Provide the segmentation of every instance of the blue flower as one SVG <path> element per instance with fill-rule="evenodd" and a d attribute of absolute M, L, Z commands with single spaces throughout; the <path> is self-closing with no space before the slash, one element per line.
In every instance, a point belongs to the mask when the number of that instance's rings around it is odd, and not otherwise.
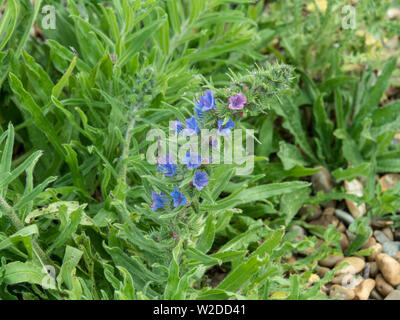
<path fill-rule="evenodd" d="M 185 134 L 188 136 L 192 136 L 192 135 L 200 133 L 200 129 L 199 125 L 195 116 L 193 116 L 190 118 L 185 120 L 187 125 L 187 127 L 185 130 Z"/>
<path fill-rule="evenodd" d="M 209 181 L 206 172 L 200 171 L 196 171 L 192 182 L 193 184 L 198 190 L 202 190 L 204 187 L 208 185 Z"/>
<path fill-rule="evenodd" d="M 224 121 L 223 120 L 219 120 L 218 123 L 218 133 L 223 136 L 229 135 L 231 131 L 230 129 L 234 127 L 235 125 L 235 123 L 229 118 L 228 122 L 224 125 L 223 126 Z"/>
<path fill-rule="evenodd" d="M 163 208 L 169 202 L 168 197 L 168 196 L 161 192 L 158 195 L 156 192 L 152 191 L 152 198 L 154 202 L 151 207 L 153 211 L 159 208 Z"/>
<path fill-rule="evenodd" d="M 208 111 L 212 109 L 215 109 L 215 100 L 213 96 L 213 94 L 211 90 L 206 90 L 206 94 L 205 96 L 201 96 L 200 101 L 198 101 L 196 105 L 203 111 Z"/>
<path fill-rule="evenodd" d="M 200 109 L 196 107 L 195 106 L 194 111 L 196 113 L 198 120 L 199 118 L 200 126 L 203 127 L 203 123 L 205 115 L 203 111 Z"/>
<path fill-rule="evenodd" d="M 183 160 L 182 162 L 187 165 L 187 169 L 190 170 L 192 170 L 200 166 L 201 164 L 201 156 L 199 155 L 192 154 L 188 151 L 186 154 L 186 156 Z"/>
<path fill-rule="evenodd" d="M 176 174 L 176 170 L 177 168 L 176 164 L 173 163 L 173 161 L 172 157 L 168 154 L 166 155 L 164 155 L 160 160 L 159 158 L 159 163 L 157 169 L 158 171 L 163 173 L 166 176 L 172 176 Z"/>
<path fill-rule="evenodd" d="M 185 196 L 180 192 L 179 192 L 177 188 L 176 187 L 172 193 L 171 192 L 171 196 L 172 198 L 174 203 L 174 207 L 180 206 L 181 205 L 185 205 L 187 204 L 187 200 Z"/>
<path fill-rule="evenodd" d="M 184 125 L 178 120 L 177 120 L 173 123 L 172 127 L 178 134 L 184 129 Z"/>

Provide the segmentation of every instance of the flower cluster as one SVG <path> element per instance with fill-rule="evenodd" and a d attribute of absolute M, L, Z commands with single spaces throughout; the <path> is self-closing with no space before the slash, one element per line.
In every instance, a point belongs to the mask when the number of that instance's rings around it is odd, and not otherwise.
<path fill-rule="evenodd" d="M 216 110 L 217 103 L 214 94 L 211 90 L 207 89 L 202 97 L 195 102 L 194 114 L 183 123 L 177 120 L 173 123 L 173 128 L 178 134 L 182 134 L 186 136 L 192 136 L 200 133 L 201 129 L 206 127 L 205 118 L 211 118 L 210 125 L 207 129 L 212 129 L 212 124 L 216 124 L 218 135 L 223 136 L 229 135 L 234 127 L 235 123 L 232 118 L 237 110 L 242 110 L 248 101 L 242 93 L 233 94 L 225 104 L 226 110 L 232 112 L 229 116 L 221 119 L 220 115 Z M 199 191 L 203 190 L 209 183 L 209 179 L 207 173 L 199 169 L 202 163 L 211 163 L 211 159 L 204 159 L 199 155 L 188 151 L 182 161 L 188 171 L 194 171 L 193 178 L 190 184 Z M 164 208 L 170 203 L 171 198 L 175 207 L 188 205 L 188 200 L 176 186 L 169 196 L 163 193 L 158 194 L 152 190 L 152 198 L 155 203 L 151 206 L 153 210 Z M 178 172 L 178 167 L 171 155 L 167 154 L 158 159 L 157 171 L 168 177 L 176 176 Z M 217 137 L 210 137 L 210 144 L 214 149 L 218 143 Z"/>

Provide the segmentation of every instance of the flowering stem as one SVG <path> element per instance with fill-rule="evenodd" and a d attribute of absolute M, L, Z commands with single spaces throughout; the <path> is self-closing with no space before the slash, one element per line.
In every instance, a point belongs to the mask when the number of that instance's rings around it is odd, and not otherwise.
<path fill-rule="evenodd" d="M 0 206 L 4 209 L 12 224 L 15 228 L 18 231 L 25 227 L 24 226 L 24 225 L 15 212 L 9 205 L 6 201 L 1 195 L 0 197 Z M 43 265 L 53 265 L 53 262 L 51 260 L 42 249 L 38 243 L 33 239 L 32 240 L 32 249 L 33 251 L 37 256 Z"/>

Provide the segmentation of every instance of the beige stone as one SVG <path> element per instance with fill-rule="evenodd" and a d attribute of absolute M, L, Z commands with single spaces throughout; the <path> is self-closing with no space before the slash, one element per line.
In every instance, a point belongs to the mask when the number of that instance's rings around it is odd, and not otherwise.
<path fill-rule="evenodd" d="M 350 300 L 354 299 L 355 295 L 355 293 L 353 289 L 348 289 L 336 284 L 330 288 L 330 295 L 329 293 L 330 298 L 335 299 L 346 300 Z"/>
<path fill-rule="evenodd" d="M 348 194 L 352 194 L 362 198 L 363 195 L 363 187 L 361 183 L 361 182 L 356 179 L 352 179 L 354 180 L 344 182 L 345 189 Z M 361 216 L 364 216 L 366 212 L 366 207 L 365 203 L 363 203 L 359 205 L 355 202 L 349 199 L 345 199 L 346 204 L 351 214 L 352 214 L 354 218 L 357 218 Z"/>
<path fill-rule="evenodd" d="M 337 262 L 335 266 L 336 267 L 347 262 L 349 265 L 343 268 L 337 272 L 337 274 L 346 273 L 356 274 L 360 272 L 364 269 L 365 265 L 365 261 L 362 259 L 358 257 L 347 257 Z"/>
<path fill-rule="evenodd" d="M 366 279 L 360 283 L 355 289 L 354 292 L 355 292 L 356 300 L 368 300 L 369 297 L 372 290 L 374 289 L 375 285 L 375 280 L 371 279 Z"/>
<path fill-rule="evenodd" d="M 376 288 L 379 293 L 384 297 L 388 295 L 390 292 L 394 290 L 394 288 L 388 283 L 385 280 L 381 274 L 378 274 L 375 279 L 376 281 Z"/>
<path fill-rule="evenodd" d="M 377 255 L 376 259 L 378 266 L 379 269 L 386 281 L 392 285 L 392 286 L 396 286 L 400 284 L 400 263 L 398 262 L 393 258 L 386 254 L 382 253 L 381 253 Z"/>

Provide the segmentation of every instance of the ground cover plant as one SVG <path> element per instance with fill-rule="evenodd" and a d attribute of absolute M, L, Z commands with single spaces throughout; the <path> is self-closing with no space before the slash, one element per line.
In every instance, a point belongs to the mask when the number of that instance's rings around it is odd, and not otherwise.
<path fill-rule="evenodd" d="M 399 67 L 400 1 L 339 1 L 170 0 L 49 1 L 0 0 L 0 299 L 107 299 L 198 299 L 290 299 L 400 299 L 400 74 Z M 205 130 L 212 132 L 203 142 L 194 139 Z M 207 146 L 211 156 L 204 156 L 198 145 Z M 220 162 L 228 151 L 232 161 Z"/>

